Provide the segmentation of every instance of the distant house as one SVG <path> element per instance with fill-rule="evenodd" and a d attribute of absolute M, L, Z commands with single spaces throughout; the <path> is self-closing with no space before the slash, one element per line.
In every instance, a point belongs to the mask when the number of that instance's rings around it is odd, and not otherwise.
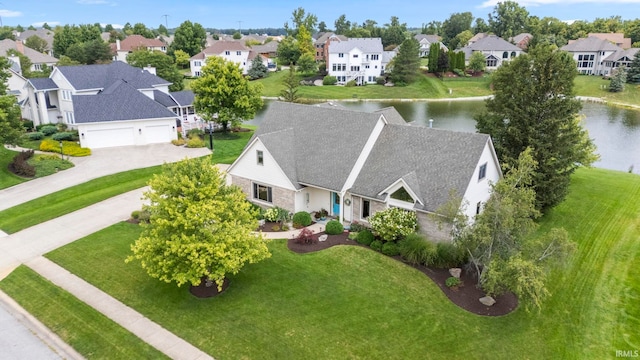
<path fill-rule="evenodd" d="M 633 61 L 636 56 L 640 56 L 640 48 L 632 48 L 625 50 L 619 50 L 610 55 L 604 59 L 603 64 L 603 71 L 605 75 L 613 74 L 613 70 L 624 67 L 625 68 L 630 68 Z"/>
<path fill-rule="evenodd" d="M 330 215 L 341 221 L 367 223 L 370 215 L 389 207 L 397 207 L 416 212 L 421 230 L 435 239 L 449 239 L 448 234 L 437 227 L 428 215 L 434 213 L 449 200 L 452 190 L 464 199 L 461 205 L 470 204 L 463 210 L 471 219 L 481 210 L 490 193 L 490 184 L 498 181 L 502 175 L 490 136 L 484 134 L 456 132 L 408 125 L 394 108 L 388 108 L 370 113 L 353 111 L 330 105 L 305 105 L 276 102 L 269 107 L 261 125 L 236 161 L 228 169 L 232 183 L 241 187 L 249 200 L 263 207 L 280 206 L 292 212 L 328 210 Z"/>
<path fill-rule="evenodd" d="M 489 36 L 491 34 L 481 32 L 476 34 L 468 41 L 467 46 L 469 46 L 482 39 Z"/>
<path fill-rule="evenodd" d="M 623 33 L 589 33 L 586 37 L 596 37 L 600 39 L 609 41 L 610 42 L 623 49 L 627 49 L 631 48 L 631 38 L 625 38 Z M 569 44 L 576 41 L 577 40 L 569 40 Z"/>
<path fill-rule="evenodd" d="M 343 35 L 338 35 L 332 32 L 325 32 L 320 34 L 314 41 L 314 46 L 316 50 L 315 58 L 317 63 L 323 61 L 328 64 L 328 52 L 329 42 L 334 41 L 346 41 L 347 37 Z"/>
<path fill-rule="evenodd" d="M 448 51 L 448 49 L 441 41 L 441 37 L 436 35 L 415 34 L 414 37 L 420 44 L 420 57 L 426 57 L 429 55 L 431 44 L 435 43 L 439 43 L 441 51 Z"/>
<path fill-rule="evenodd" d="M 0 56 L 7 56 L 9 50 L 14 50 L 26 56 L 31 62 L 30 71 L 41 71 L 44 65 L 51 67 L 57 63 L 58 59 L 46 54 L 41 53 L 26 46 L 22 42 L 18 40 L 14 41 L 15 40 L 5 39 L 0 41 Z M 19 60 L 18 63 L 20 65 Z"/>
<path fill-rule="evenodd" d="M 351 81 L 355 81 L 357 85 L 362 85 L 368 83 L 375 83 L 377 78 L 383 74 L 386 66 L 395 53 L 393 52 L 385 52 L 380 38 L 350 38 L 345 41 L 330 41 L 328 48 L 328 59 L 326 67 L 329 75 L 337 77 L 337 84 L 345 84 Z"/>
<path fill-rule="evenodd" d="M 22 103 L 24 117 L 33 121 L 35 125 L 63 123 L 80 133 L 80 142 L 83 147 L 96 148 L 169 142 L 177 137 L 177 132 L 181 124 L 197 121 L 193 108 L 193 93 L 189 92 L 170 93 L 168 89 L 169 82 L 155 75 L 155 69 L 151 68 L 140 69 L 121 62 L 117 61 L 109 64 L 69 66 L 56 67 L 48 78 L 32 78 L 27 81 L 28 98 Z"/>
<path fill-rule="evenodd" d="M 488 35 L 480 39 L 461 49 L 465 54 L 465 60 L 467 63 L 474 52 L 480 52 L 486 57 L 486 68 L 489 70 L 494 70 L 500 67 L 505 62 L 522 54 L 523 50 L 520 48 L 495 35 Z"/>
<path fill-rule="evenodd" d="M 222 40 L 213 42 L 213 45 L 209 46 L 199 53 L 190 58 L 190 68 L 192 76 L 197 77 L 201 75 L 201 68 L 206 64 L 206 59 L 213 56 L 217 56 L 229 61 L 236 63 L 245 75 L 251 66 L 251 62 L 258 54 L 245 46 L 241 41 L 224 41 Z M 263 61 L 267 67 L 269 62 L 269 61 L 263 57 Z"/>
<path fill-rule="evenodd" d="M 277 57 L 277 51 L 279 42 L 275 41 L 271 41 L 261 45 L 255 45 L 251 47 L 251 51 L 256 53 L 260 55 L 266 61 L 267 65 L 275 65 L 275 61 Z"/>
<path fill-rule="evenodd" d="M 48 56 L 53 56 L 53 49 L 54 31 L 42 28 L 35 30 L 26 30 L 22 32 L 15 32 L 16 39 L 24 43 L 25 43 L 28 38 L 34 35 L 44 40 L 47 44 L 45 51 Z"/>
<path fill-rule="evenodd" d="M 522 33 L 517 35 L 510 39 L 508 40 L 512 43 L 523 50 L 526 51 L 529 43 L 533 37 L 533 35 L 528 33 Z"/>
<path fill-rule="evenodd" d="M 618 52 L 624 50 L 618 46 L 613 44 L 607 40 L 601 39 L 595 36 L 592 36 L 587 38 L 574 41 L 560 49 L 571 53 L 577 64 L 578 73 L 592 75 L 609 75 L 611 69 L 605 66 L 605 59 Z"/>
<path fill-rule="evenodd" d="M 113 54 L 113 60 L 118 61 L 127 62 L 126 59 L 128 54 L 136 50 L 143 49 L 151 51 L 156 51 L 166 52 L 167 49 L 166 44 L 158 39 L 149 39 L 139 35 L 130 35 L 121 41 L 118 38 L 115 43 L 111 43 L 110 46 Z"/>

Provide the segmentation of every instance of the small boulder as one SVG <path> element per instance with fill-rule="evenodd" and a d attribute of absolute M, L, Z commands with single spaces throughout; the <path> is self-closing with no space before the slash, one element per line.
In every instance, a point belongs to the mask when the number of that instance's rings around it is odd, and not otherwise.
<path fill-rule="evenodd" d="M 487 306 L 491 306 L 495 304 L 496 302 L 494 298 L 490 296 L 486 296 L 479 299 L 479 300 L 483 305 Z"/>
<path fill-rule="evenodd" d="M 327 240 L 328 236 L 327 234 L 322 234 L 324 235 L 320 235 L 318 239 L 321 242 L 323 242 Z"/>
<path fill-rule="evenodd" d="M 462 269 L 460 268 L 451 268 L 450 267 L 449 272 L 451 276 L 459 279 L 461 274 Z"/>

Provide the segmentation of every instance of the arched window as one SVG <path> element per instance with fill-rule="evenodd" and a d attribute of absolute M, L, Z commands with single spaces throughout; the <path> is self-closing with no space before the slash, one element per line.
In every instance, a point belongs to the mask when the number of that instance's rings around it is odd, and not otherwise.
<path fill-rule="evenodd" d="M 503 57 L 502 55 L 503 59 L 507 59 L 509 54 L 508 53 L 506 50 L 504 53 L 503 51 Z"/>
<path fill-rule="evenodd" d="M 513 51 L 511 53 L 511 58 L 516 57 L 516 53 L 517 52 Z"/>

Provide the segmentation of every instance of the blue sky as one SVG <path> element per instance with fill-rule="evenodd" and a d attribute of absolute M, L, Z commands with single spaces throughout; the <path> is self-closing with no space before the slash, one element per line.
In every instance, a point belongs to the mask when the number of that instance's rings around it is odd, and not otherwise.
<path fill-rule="evenodd" d="M 227 0 L 186 0 L 182 1 L 156 0 L 57 0 L 53 1 L 31 0 L 9 1 L 0 2 L 0 19 L 4 25 L 40 26 L 43 22 L 53 25 L 96 23 L 120 25 L 141 22 L 151 28 L 155 28 L 166 21 L 170 28 L 176 27 L 185 20 L 201 23 L 205 28 L 243 28 L 282 27 L 285 22 L 290 20 L 292 11 L 298 7 L 302 7 L 332 28 L 335 20 L 344 13 L 348 20 L 361 23 L 367 19 L 375 20 L 381 25 L 388 22 L 391 16 L 396 16 L 410 27 L 418 27 L 433 20 L 444 21 L 453 13 L 471 11 L 475 17 L 488 18 L 498 0 L 409 1 L 405 0 L 339 0 L 309 1 L 245 0 L 241 1 Z M 640 0 L 523 0 L 518 2 L 532 14 L 540 17 L 551 16 L 564 20 L 583 20 L 592 21 L 596 18 L 604 18 L 619 15 L 624 19 L 640 18 Z"/>

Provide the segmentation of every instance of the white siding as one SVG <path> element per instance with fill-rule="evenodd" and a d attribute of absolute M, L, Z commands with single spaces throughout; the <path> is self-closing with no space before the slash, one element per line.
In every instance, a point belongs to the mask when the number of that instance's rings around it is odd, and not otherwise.
<path fill-rule="evenodd" d="M 490 185 L 495 183 L 501 178 L 501 172 L 493 151 L 491 143 L 488 141 L 484 149 L 465 193 L 463 198 L 468 202 L 465 213 L 471 221 L 476 216 L 476 207 L 478 202 L 482 202 L 484 204 L 488 199 L 490 195 Z M 483 179 L 479 179 L 479 169 L 485 163 L 487 164 L 485 177 Z"/>
<path fill-rule="evenodd" d="M 77 124 L 81 146 L 91 148 L 99 148 L 121 146 L 144 145 L 158 143 L 168 143 L 177 138 L 177 133 L 175 129 L 175 119 L 151 119 L 149 120 L 143 120 L 121 121 Z"/>
<path fill-rule="evenodd" d="M 251 146 L 246 149 L 232 166 L 229 170 L 229 174 L 249 179 L 265 185 L 270 185 L 292 190 L 296 190 L 295 188 L 263 144 L 259 139 L 255 139 Z M 257 151 L 263 151 L 263 165 L 258 165 L 257 160 Z M 215 149 L 215 141 L 214 146 Z"/>
<path fill-rule="evenodd" d="M 317 211 L 323 208 L 329 211 L 331 204 L 331 193 L 328 191 L 320 189 L 310 187 L 306 187 L 299 192 L 296 197 L 296 207 L 295 211 L 303 211 L 312 212 Z M 308 195 L 309 202 L 307 202 L 307 193 Z"/>

